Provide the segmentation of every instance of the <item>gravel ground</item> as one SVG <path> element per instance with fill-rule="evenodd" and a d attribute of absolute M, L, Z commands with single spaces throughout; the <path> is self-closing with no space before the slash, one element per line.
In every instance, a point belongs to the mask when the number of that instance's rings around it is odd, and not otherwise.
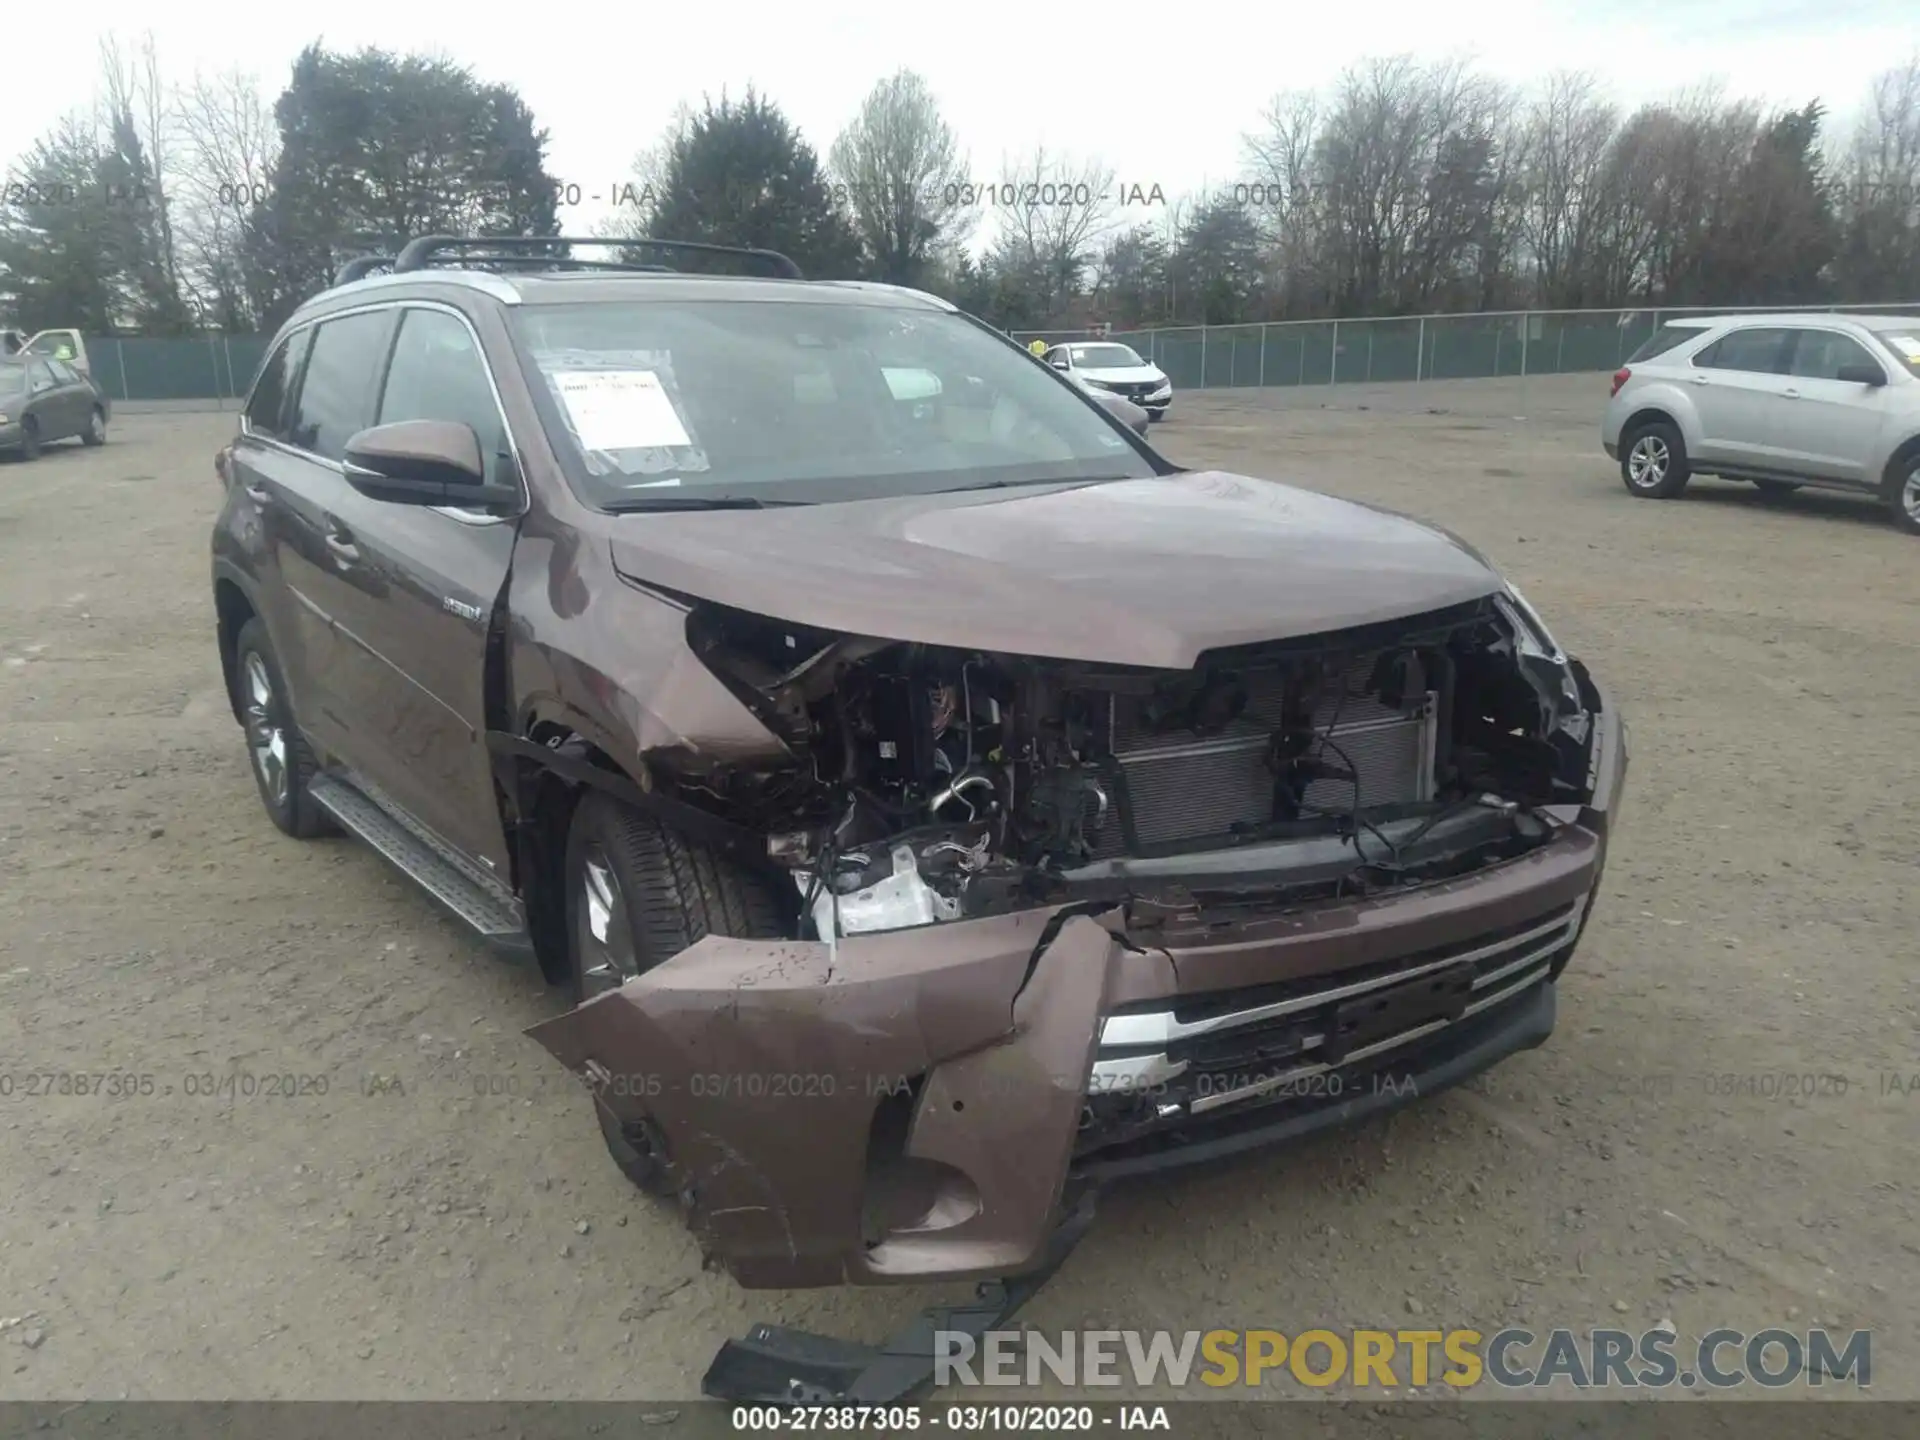
<path fill-rule="evenodd" d="M 1632 500 L 1596 444 L 1604 377 L 1184 397 L 1157 439 L 1177 460 L 1285 479 L 1430 516 L 1483 547 L 1611 687 L 1633 721 L 1634 767 L 1604 896 L 1563 992 L 1556 1038 L 1467 1087 L 1359 1129 L 1207 1174 L 1148 1182 L 1107 1197 L 1096 1231 L 1025 1314 L 1037 1327 L 1502 1326 L 1873 1327 L 1877 1396 L 1919 1397 L 1920 1241 L 1912 1182 L 1919 1100 L 1914 797 L 1920 789 L 1920 548 L 1865 503 L 1811 494 L 1764 504 L 1750 487 L 1703 481 L 1679 504 Z M 920 1291 L 748 1295 L 699 1264 L 677 1220 L 630 1194 L 605 1156 L 585 1102 L 521 1030 L 561 1006 L 535 975 L 492 957 L 356 843 L 283 839 L 263 816 L 218 681 L 206 568 L 215 447 L 232 430 L 231 414 L 127 414 L 104 451 L 62 446 L 0 475 L 0 1398 L 669 1398 L 693 1396 L 715 1345 L 761 1318 L 871 1339 L 936 1295 Z M 134 1095 L 48 1095 L 35 1076 L 112 1071 Z M 197 1077 L 237 1075 L 236 1089 L 208 1095 Z M 1844 1077 L 1795 1094 L 1804 1074 Z"/>

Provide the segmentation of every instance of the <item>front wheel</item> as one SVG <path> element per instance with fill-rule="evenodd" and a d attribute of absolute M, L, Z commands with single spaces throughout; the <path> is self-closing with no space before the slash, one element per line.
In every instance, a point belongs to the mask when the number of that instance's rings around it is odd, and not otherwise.
<path fill-rule="evenodd" d="M 1677 428 L 1669 422 L 1659 421 L 1647 425 L 1629 435 L 1621 446 L 1620 463 L 1622 478 L 1629 492 L 1641 498 L 1673 498 L 1683 491 L 1691 475 L 1684 440 Z"/>
<path fill-rule="evenodd" d="M 741 938 L 776 939 L 788 933 L 787 917 L 771 882 L 713 850 L 598 792 L 582 797 L 570 824 L 565 870 L 571 979 L 576 1004 L 624 985 L 710 934 Z M 595 1089 L 595 1112 L 611 1156 L 632 1183 L 649 1194 L 671 1195 L 677 1185 L 661 1135 L 647 1113 L 646 1101 L 660 1081 L 655 1075 L 606 1074 Z"/>
<path fill-rule="evenodd" d="M 82 435 L 83 444 L 90 447 L 97 447 L 105 444 L 107 440 L 106 419 L 103 409 L 97 406 L 92 411 L 88 424 Z"/>
<path fill-rule="evenodd" d="M 1895 466 L 1885 485 L 1884 498 L 1895 524 L 1907 533 L 1920 535 L 1920 454 L 1914 454 Z"/>

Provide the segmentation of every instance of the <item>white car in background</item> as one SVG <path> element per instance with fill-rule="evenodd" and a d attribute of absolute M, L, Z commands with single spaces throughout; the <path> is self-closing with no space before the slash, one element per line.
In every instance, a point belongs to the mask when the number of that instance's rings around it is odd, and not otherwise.
<path fill-rule="evenodd" d="M 1087 388 L 1116 394 L 1146 409 L 1151 421 L 1164 420 L 1171 403 L 1173 391 L 1169 378 L 1156 366 L 1142 359 L 1130 346 L 1109 341 L 1067 343 L 1050 347 L 1043 356 L 1047 364 L 1064 371 Z"/>
<path fill-rule="evenodd" d="M 1909 316 L 1846 316 L 1828 313 L 1681 318 L 1664 325 L 1616 372 L 1600 438 L 1608 455 L 1618 460 L 1628 492 L 1644 499 L 1678 497 L 1693 476 L 1711 475 L 1753 483 L 1770 498 L 1809 486 L 1877 495 L 1900 528 L 1920 535 L 1920 318 Z"/>

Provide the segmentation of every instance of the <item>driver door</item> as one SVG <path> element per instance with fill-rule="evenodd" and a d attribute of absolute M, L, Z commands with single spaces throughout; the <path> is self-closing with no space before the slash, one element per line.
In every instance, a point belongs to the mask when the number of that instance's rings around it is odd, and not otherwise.
<path fill-rule="evenodd" d="M 485 703 L 488 637 L 509 570 L 519 515 L 395 504 L 365 496 L 343 481 L 329 508 L 330 519 L 356 550 L 351 583 L 336 588 L 335 624 L 357 657 L 358 769 L 443 841 L 501 878 L 509 874 L 507 845 L 495 796 Z M 447 308 L 406 305 L 376 392 L 369 424 L 425 419 L 459 422 L 474 428 L 488 463 L 487 480 L 511 483 L 518 472 L 512 443 L 480 343 L 465 318 Z"/>

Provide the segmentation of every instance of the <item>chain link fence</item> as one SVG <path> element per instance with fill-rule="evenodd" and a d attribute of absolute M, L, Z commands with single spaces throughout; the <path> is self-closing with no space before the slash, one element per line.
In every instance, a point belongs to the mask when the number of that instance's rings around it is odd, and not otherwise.
<path fill-rule="evenodd" d="M 1729 314 L 1735 309 L 1698 307 L 1631 310 L 1524 311 L 1191 327 L 1161 327 L 1103 334 L 1088 329 L 1010 332 L 1023 345 L 1038 337 L 1054 344 L 1106 338 L 1129 345 L 1183 389 L 1311 385 L 1546 375 L 1614 370 L 1667 319 L 1688 314 Z M 234 400 L 247 394 L 271 338 L 266 335 L 208 335 L 188 338 L 92 337 L 85 340 L 93 378 L 118 401 Z M 1832 307 L 1797 307 L 1804 312 L 1920 313 L 1920 302 Z M 1795 307 L 1746 307 L 1756 313 L 1782 313 Z"/>
<path fill-rule="evenodd" d="M 85 344 L 91 377 L 115 401 L 233 400 L 247 393 L 272 337 L 267 335 L 208 335 L 184 338 L 120 337 L 86 337 Z"/>
<path fill-rule="evenodd" d="M 1099 335 L 1089 330 L 1010 331 L 1022 345 L 1039 338 L 1052 344 L 1107 339 L 1128 345 L 1184 389 L 1315 385 L 1550 375 L 1615 370 L 1666 321 L 1683 316 L 1743 313 L 1920 313 L 1920 302 L 1828 307 L 1681 307 L 1633 310 L 1521 311 L 1189 327 L 1161 327 Z"/>

